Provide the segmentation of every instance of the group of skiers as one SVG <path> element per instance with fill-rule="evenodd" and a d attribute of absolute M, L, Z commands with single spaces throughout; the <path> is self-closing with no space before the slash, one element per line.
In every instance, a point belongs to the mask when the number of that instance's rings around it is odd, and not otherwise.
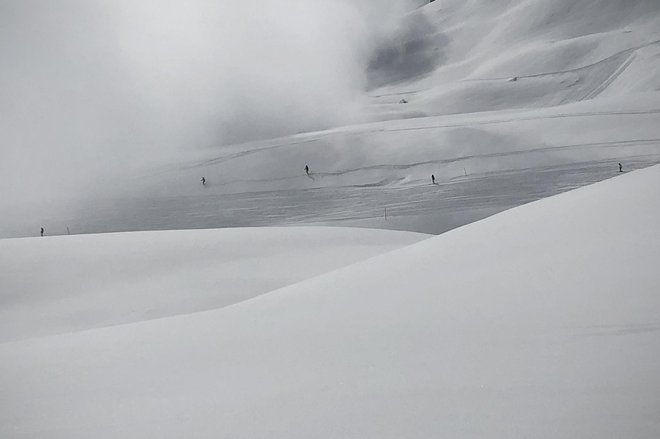
<path fill-rule="evenodd" d="M 310 170 L 309 165 L 306 164 L 304 168 L 305 175 L 309 177 L 310 175 Z M 432 185 L 436 185 L 436 178 L 434 174 L 431 174 L 431 179 Z M 202 177 L 200 181 L 204 187 L 206 185 L 206 181 L 205 177 Z M 621 163 L 618 163 L 619 171 L 619 172 L 623 172 L 623 168 Z M 42 237 L 43 235 L 43 227 L 42 229 Z"/>
<path fill-rule="evenodd" d="M 309 165 L 306 164 L 304 168 L 305 175 L 311 178 L 310 174 L 310 170 Z M 436 185 L 436 178 L 434 174 L 431 174 L 431 179 L 432 185 Z M 207 181 L 205 177 L 203 176 L 200 180 L 203 186 L 206 186 Z M 41 227 L 40 230 L 40 236 L 44 236 L 45 231 L 43 227 Z M 619 171 L 619 172 L 623 172 L 623 167 L 621 163 L 618 163 Z"/>
<path fill-rule="evenodd" d="M 308 165 L 306 164 L 304 168 L 304 173 L 305 171 L 306 176 L 310 176 L 310 169 Z M 207 181 L 205 177 L 203 176 L 200 181 L 201 181 L 202 185 L 205 186 Z M 42 228 L 42 232 L 43 234 L 43 230 Z"/>

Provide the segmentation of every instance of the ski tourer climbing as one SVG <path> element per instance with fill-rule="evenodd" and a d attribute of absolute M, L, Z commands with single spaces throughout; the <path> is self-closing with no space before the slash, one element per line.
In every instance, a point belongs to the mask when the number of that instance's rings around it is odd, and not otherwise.
<path fill-rule="evenodd" d="M 623 172 L 622 169 L 622 164 L 620 163 L 618 163 L 619 168 L 619 172 Z"/>
<path fill-rule="evenodd" d="M 304 169 L 307 176 L 308 175 L 309 177 L 309 166 L 307 165 L 306 164 Z"/>
<path fill-rule="evenodd" d="M 44 229 L 42 226 L 40 230 L 40 234 L 43 238 L 44 234 Z"/>
<path fill-rule="evenodd" d="M 205 186 L 206 182 L 206 181 L 205 177 L 201 177 L 203 178 L 199 181 L 201 181 L 203 186 Z"/>
<path fill-rule="evenodd" d="M 435 185 L 436 183 L 434 174 L 431 175 L 432 184 Z"/>

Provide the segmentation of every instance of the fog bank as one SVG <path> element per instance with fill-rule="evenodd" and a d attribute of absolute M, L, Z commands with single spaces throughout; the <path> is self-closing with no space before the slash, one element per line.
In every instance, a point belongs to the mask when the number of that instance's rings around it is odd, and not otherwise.
<path fill-rule="evenodd" d="M 222 145 L 361 121 L 361 101 L 366 85 L 365 71 L 374 48 L 404 11 L 419 1 L 405 0 L 386 5 L 376 0 L 283 0 L 276 2 L 245 2 L 238 0 L 177 2 L 149 0 L 108 2 L 79 0 L 11 0 L 0 3 L 0 80 L 3 85 L 0 97 L 1 174 L 0 199 L 3 206 L 88 194 L 109 181 L 119 182 L 144 164 L 164 161 L 199 148 L 218 148 Z"/>

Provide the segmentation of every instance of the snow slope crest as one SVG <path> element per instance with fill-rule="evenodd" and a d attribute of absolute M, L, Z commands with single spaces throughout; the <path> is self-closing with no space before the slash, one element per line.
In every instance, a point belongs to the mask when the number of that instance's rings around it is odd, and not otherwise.
<path fill-rule="evenodd" d="M 252 228 L 122 233 L 2 240 L 0 250 L 0 342 L 5 342 L 124 324 L 222 308 L 363 259 L 425 239 L 427 235 L 404 232 L 341 228 L 264 228 Z"/>

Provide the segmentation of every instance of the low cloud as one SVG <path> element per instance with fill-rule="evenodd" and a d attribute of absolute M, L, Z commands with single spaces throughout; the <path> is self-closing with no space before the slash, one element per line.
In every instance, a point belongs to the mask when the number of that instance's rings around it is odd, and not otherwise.
<path fill-rule="evenodd" d="M 168 160 L 199 148 L 219 148 L 227 144 L 330 127 L 362 120 L 361 107 L 367 80 L 366 73 L 370 54 L 404 10 L 413 6 L 414 1 L 386 2 L 374 0 L 284 0 L 276 2 L 213 1 L 197 0 L 182 2 L 155 0 L 101 2 L 85 0 L 11 0 L 0 3 L 0 78 L 4 88 L 0 97 L 1 165 L 0 196 L 5 205 L 63 197 L 91 191 L 98 182 L 109 179 L 120 180 L 145 164 Z"/>

